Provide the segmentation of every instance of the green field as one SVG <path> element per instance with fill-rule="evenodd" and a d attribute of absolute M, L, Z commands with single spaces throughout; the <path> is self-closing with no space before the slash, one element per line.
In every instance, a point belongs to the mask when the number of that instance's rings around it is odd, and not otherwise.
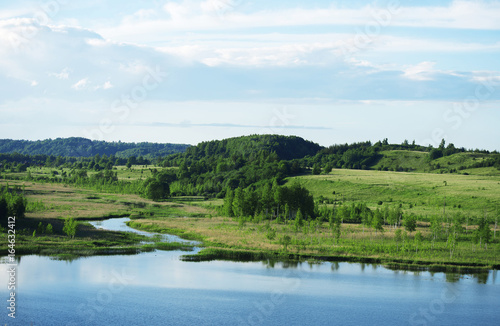
<path fill-rule="evenodd" d="M 143 198 L 137 192 L 143 181 L 152 175 L 152 169 L 172 169 L 153 166 L 135 166 L 131 169 L 119 165 L 111 170 L 117 174 L 118 181 L 106 183 L 65 184 L 61 175 L 73 173 L 67 168 L 30 167 L 26 172 L 4 172 L 0 183 L 23 192 L 28 201 L 26 219 L 20 223 L 19 248 L 21 253 L 38 253 L 62 257 L 97 254 L 128 253 L 154 249 L 156 245 L 141 246 L 139 237 L 124 237 L 119 234 L 94 230 L 84 221 L 116 216 L 129 216 L 135 220 L 129 224 L 134 227 L 151 231 L 172 233 L 203 241 L 206 250 L 201 256 L 220 258 L 251 257 L 258 258 L 340 260 L 378 262 L 403 266 L 427 266 L 433 268 L 498 268 L 500 260 L 500 234 L 496 234 L 496 224 L 500 211 L 500 175 L 495 175 L 495 168 L 474 168 L 467 175 L 462 173 L 418 172 L 406 172 L 336 169 L 326 175 L 304 175 L 287 178 L 285 186 L 298 182 L 312 194 L 319 208 L 350 207 L 354 204 L 364 204 L 373 211 L 379 208 L 401 208 L 404 216 L 415 215 L 418 220 L 415 232 L 406 232 L 403 224 L 396 228 L 385 223 L 377 232 L 369 225 L 343 223 L 337 236 L 328 220 L 306 220 L 299 226 L 294 225 L 294 221 L 267 220 L 262 215 L 227 217 L 222 213 L 223 199 L 208 199 L 203 196 L 172 197 L 158 202 Z M 487 246 L 474 242 L 474 236 L 478 219 L 485 216 L 490 220 L 491 238 Z M 463 230 L 457 233 L 456 243 L 450 244 L 448 236 L 451 225 L 447 223 L 458 215 L 464 217 Z M 69 238 L 62 232 L 65 217 L 72 217 L 80 221 L 75 239 Z M 434 239 L 429 224 L 433 216 L 438 216 L 443 227 L 440 236 Z M 44 227 L 51 223 L 54 229 L 54 234 L 34 233 L 40 221 Z M 411 166 L 418 166 L 419 159 L 425 163 L 417 152 L 408 152 Z M 459 160 L 449 165 L 463 164 L 458 155 L 445 158 Z M 88 171 L 89 179 L 98 172 Z M 403 167 L 403 160 L 392 163 Z M 472 160 L 470 155 L 463 159 Z"/>
<path fill-rule="evenodd" d="M 494 176 L 500 176 L 500 170 L 493 167 L 481 168 L 469 168 L 492 157 L 490 154 L 476 153 L 471 152 L 459 153 L 429 161 L 427 152 L 400 150 L 389 150 L 387 151 L 381 151 L 382 158 L 376 164 L 370 167 L 373 170 L 396 171 L 417 172 L 440 173 L 448 173 L 451 171 L 461 174 L 468 174 Z"/>
<path fill-rule="evenodd" d="M 401 204 L 403 211 L 423 216 L 443 214 L 443 208 L 446 201 L 446 213 L 453 213 L 461 212 L 472 217 L 483 216 L 485 211 L 491 216 L 500 212 L 500 176 L 462 175 L 454 174 L 415 173 L 337 169 L 328 175 L 309 175 L 289 178 L 288 182 L 298 181 L 304 186 L 317 198 L 321 197 L 350 204 L 352 202 L 364 202 L 371 208 L 380 207 L 379 202 L 383 205 L 395 206 Z"/>

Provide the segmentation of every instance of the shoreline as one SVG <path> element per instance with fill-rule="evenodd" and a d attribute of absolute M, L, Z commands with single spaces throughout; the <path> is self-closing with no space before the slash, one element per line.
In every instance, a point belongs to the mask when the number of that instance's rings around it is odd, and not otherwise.
<path fill-rule="evenodd" d="M 245 248 L 221 247 L 223 244 L 206 241 L 202 235 L 179 229 L 160 229 L 153 231 L 149 228 L 141 227 L 132 220 L 126 223 L 136 230 L 176 235 L 184 239 L 202 241 L 197 247 L 202 249 L 195 254 L 180 255 L 179 259 L 183 261 L 195 262 L 212 261 L 255 262 L 262 261 L 291 262 L 313 262 L 324 263 L 328 262 L 374 264 L 381 265 L 389 269 L 418 272 L 437 272 L 466 274 L 475 273 L 483 273 L 500 269 L 500 264 L 470 263 L 457 261 L 453 262 L 438 262 L 419 259 L 411 259 L 384 257 L 369 257 L 357 255 L 328 255 L 305 253 L 301 253 L 279 250 L 257 250 L 253 248 Z M 192 251 L 195 246 L 182 243 L 174 243 L 163 242 L 135 245 L 130 245 L 130 240 L 126 237 L 121 239 L 124 246 L 114 247 L 83 247 L 75 245 L 63 247 L 38 246 L 22 245 L 16 246 L 16 254 L 20 257 L 34 255 L 44 256 L 61 260 L 72 260 L 95 256 L 120 255 L 134 255 L 157 250 L 169 250 Z M 130 232 L 104 230 L 118 235 L 125 236 Z M 92 239 L 94 243 L 100 239 Z M 0 259 L 6 256 L 2 255 Z"/>
<path fill-rule="evenodd" d="M 394 268 L 399 270 L 418 271 L 460 273 L 465 274 L 483 272 L 487 271 L 500 270 L 500 264 L 469 263 L 465 262 L 445 262 L 441 263 L 423 260 L 395 258 L 381 258 L 352 255 L 330 255 L 308 254 L 280 251 L 257 250 L 250 248 L 238 249 L 240 248 L 221 248 L 203 240 L 203 236 L 195 234 L 197 239 L 203 241 L 199 248 L 203 248 L 198 253 L 191 255 L 183 255 L 179 258 L 184 261 L 199 262 L 205 261 L 222 260 L 240 262 L 250 262 L 270 260 L 302 262 L 306 261 L 331 262 L 365 263 L 372 264 L 379 264 L 385 267 Z M 169 231 L 176 230 L 175 235 L 182 237 L 182 235 L 188 235 L 187 239 L 193 239 L 193 233 L 186 230 L 170 229 Z M 144 231 L 151 231 L 147 228 L 142 228 L 136 223 L 133 228 Z"/>

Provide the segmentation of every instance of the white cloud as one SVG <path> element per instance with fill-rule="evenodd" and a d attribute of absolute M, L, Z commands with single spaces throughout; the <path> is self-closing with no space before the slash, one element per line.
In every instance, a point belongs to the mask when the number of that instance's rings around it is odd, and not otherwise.
<path fill-rule="evenodd" d="M 142 47 L 105 40 L 98 34 L 88 29 L 59 26 L 40 26 L 30 19 L 12 19 L 8 21 L 0 21 L 0 82 L 13 87 L 15 91 L 7 92 L 1 97 L 0 102 L 4 102 L 10 99 L 28 96 L 40 96 L 69 98 L 76 97 L 80 100 L 84 94 L 78 94 L 67 90 L 108 90 L 111 92 L 94 92 L 96 97 L 101 96 L 115 96 L 141 83 L 149 68 L 171 66 L 171 55 L 159 52 L 149 47 Z M 31 38 L 27 38 L 17 47 L 13 47 L 7 38 L 13 34 L 19 34 L 24 30 L 31 30 L 36 31 Z M 35 81 L 39 87 L 26 87 Z"/>
<path fill-rule="evenodd" d="M 301 26 L 339 26 L 352 25 L 364 28 L 378 29 L 386 27 L 406 26 L 426 28 L 432 27 L 458 29 L 483 29 L 500 30 L 500 2 L 496 1 L 489 2 L 479 1 L 455 1 L 447 6 L 405 6 L 404 1 L 401 7 L 394 6 L 390 7 L 366 5 L 360 8 L 343 8 L 332 5 L 322 8 L 290 8 L 279 10 L 263 10 L 251 12 L 244 12 L 239 9 L 245 5 L 234 5 L 228 0 L 216 0 L 201 2 L 189 0 L 179 2 L 168 1 L 163 7 L 164 13 L 154 12 L 141 10 L 124 18 L 119 26 L 102 26 L 97 30 L 103 35 L 116 40 L 140 42 L 141 40 L 164 40 L 166 33 L 171 33 L 177 31 L 196 31 L 219 30 L 226 31 L 243 28 Z"/>
<path fill-rule="evenodd" d="M 496 30 L 500 29 L 500 2 L 496 1 L 487 2 L 483 1 L 470 1 L 458 0 L 453 2 L 450 6 L 409 7 L 403 7 L 401 14 L 395 17 L 394 26 L 430 27 L 467 29 L 487 29 Z"/>
<path fill-rule="evenodd" d="M 49 76 L 51 76 L 55 77 L 59 79 L 62 79 L 67 80 L 69 78 L 70 70 L 70 69 L 66 67 L 59 73 L 49 73 Z"/>
<path fill-rule="evenodd" d="M 89 78 L 85 78 L 80 80 L 70 87 L 78 91 L 86 89 L 89 87 L 90 83 L 88 79 Z"/>
<path fill-rule="evenodd" d="M 434 66 L 435 66 L 435 62 L 422 62 L 418 64 L 404 69 L 404 76 L 409 79 L 421 81 L 425 81 L 432 80 L 432 74 L 435 73 Z"/>
<path fill-rule="evenodd" d="M 97 90 L 101 89 L 106 90 L 110 89 L 114 87 L 110 81 L 106 81 L 104 84 L 96 86 L 94 89 Z"/>
<path fill-rule="evenodd" d="M 337 56 L 333 53 L 331 44 L 287 44 L 279 46 L 266 46 L 254 48 L 232 48 L 220 49 L 213 51 L 200 61 L 209 66 L 227 65 L 240 66 L 254 66 L 258 67 L 267 66 L 279 67 L 311 65 L 323 65 L 338 60 Z"/>

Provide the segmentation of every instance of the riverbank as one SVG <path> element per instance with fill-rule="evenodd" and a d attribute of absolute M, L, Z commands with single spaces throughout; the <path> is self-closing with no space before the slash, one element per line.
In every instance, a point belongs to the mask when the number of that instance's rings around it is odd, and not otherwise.
<path fill-rule="evenodd" d="M 205 248 L 195 255 L 184 256 L 183 259 L 191 261 L 222 260 L 250 261 L 271 260 L 327 261 L 369 263 L 385 265 L 405 270 L 420 270 L 468 273 L 500 268 L 498 244 L 489 246 L 488 250 L 462 243 L 453 248 L 452 257 L 445 241 L 425 242 L 415 243 L 414 237 L 406 239 L 404 243 L 395 241 L 395 231 L 391 228 L 384 228 L 384 232 L 373 233 L 360 225 L 348 224 L 343 225 L 341 235 L 338 240 L 333 237 L 326 223 L 319 225 L 312 231 L 306 233 L 294 231 L 290 225 L 277 224 L 276 222 L 248 222 L 243 224 L 232 219 L 222 217 L 204 218 L 154 218 L 134 220 L 127 224 L 131 227 L 142 230 L 163 233 L 170 233 L 202 241 Z M 428 225 L 418 225 L 417 230 L 426 235 L 428 231 Z"/>

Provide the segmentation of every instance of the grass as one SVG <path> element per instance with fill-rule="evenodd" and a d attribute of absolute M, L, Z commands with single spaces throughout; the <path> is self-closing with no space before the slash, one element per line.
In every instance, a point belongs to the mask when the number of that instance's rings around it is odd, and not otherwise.
<path fill-rule="evenodd" d="M 207 248 L 195 256 L 189 256 L 184 259 L 196 261 L 216 259 L 245 260 L 280 259 L 312 259 L 332 261 L 351 261 L 398 264 L 410 266 L 423 266 L 434 270 L 453 267 L 455 270 L 467 268 L 472 269 L 481 269 L 500 268 L 500 246 L 497 237 L 486 251 L 466 240 L 470 237 L 470 233 L 459 242 L 451 257 L 446 241 L 442 240 L 431 243 L 429 228 L 426 223 L 420 223 L 417 229 L 424 235 L 424 241 L 417 246 L 413 234 L 404 242 L 396 243 L 394 239 L 394 228 L 385 227 L 383 234 L 367 229 L 363 231 L 362 225 L 350 224 L 343 224 L 339 243 L 332 235 L 326 222 L 316 228 L 295 232 L 290 225 L 263 222 L 257 223 L 247 222 L 242 226 L 235 220 L 222 217 L 215 217 L 211 219 L 187 218 L 175 218 L 169 217 L 140 220 L 132 222 L 131 226 L 149 231 L 171 233 L 190 238 L 194 235 L 199 235 L 197 240 L 202 240 Z M 285 250 L 282 239 L 286 236 L 290 237 L 290 243 Z M 268 238 L 270 228 L 276 231 L 276 237 L 272 240 Z"/>
<path fill-rule="evenodd" d="M 133 233 L 114 232 L 96 229 L 86 223 L 82 223 L 78 226 L 77 233 L 75 238 L 70 238 L 63 234 L 62 230 L 63 226 L 63 221 L 55 219 L 43 219 L 26 218 L 16 220 L 16 254 L 20 255 L 25 254 L 35 254 L 51 256 L 61 259 L 73 259 L 76 257 L 96 255 L 123 254 L 134 254 L 139 252 L 138 247 L 139 243 L 149 238 Z M 33 238 L 33 230 L 36 230 L 41 221 L 45 227 L 49 223 L 54 227 L 54 234 L 39 234 Z M 0 251 L 7 253 L 8 248 L 7 243 L 3 243 L 0 247 Z"/>
<path fill-rule="evenodd" d="M 428 160 L 428 152 L 397 150 L 390 151 L 381 151 L 382 157 L 371 169 L 376 170 L 385 169 L 389 171 L 403 171 L 437 173 L 448 173 L 451 169 L 459 173 L 464 174 L 500 176 L 500 170 L 493 167 L 483 168 L 467 168 L 492 157 L 490 154 L 476 153 L 469 152 L 467 153 L 458 153 L 431 161 Z"/>
<path fill-rule="evenodd" d="M 414 151 L 395 150 L 391 151 L 382 151 L 380 154 L 384 156 L 371 168 L 377 170 L 382 168 L 386 168 L 391 171 L 392 171 L 398 168 L 407 169 L 411 171 L 417 171 L 419 172 L 430 171 L 431 168 L 427 159 L 429 153 Z"/>
<path fill-rule="evenodd" d="M 429 268 L 499 268 L 499 234 L 486 251 L 472 244 L 469 234 L 462 236 L 452 256 L 445 240 L 431 242 L 426 216 L 442 214 L 446 196 L 446 213 L 451 214 L 459 212 L 470 217 L 497 214 L 500 207 L 500 175 L 489 175 L 480 169 L 473 169 L 482 171 L 473 175 L 352 170 L 334 170 L 328 175 L 307 175 L 289 178 L 287 182 L 299 182 L 315 196 L 347 204 L 364 202 L 371 208 L 400 205 L 406 214 L 413 213 L 422 217 L 417 229 L 425 238 L 418 248 L 412 234 L 404 244 L 394 242 L 394 229 L 386 226 L 382 234 L 365 229 L 361 225 L 343 224 L 340 241 L 335 241 L 326 222 L 312 229 L 304 228 L 296 232 L 291 226 L 248 219 L 239 221 L 225 217 L 217 216 L 216 209 L 224 203 L 221 199 L 206 200 L 202 197 L 177 197 L 167 201 L 154 202 L 132 194 L 112 193 L 54 183 L 44 183 L 15 180 L 8 181 L 10 186 L 17 185 L 23 188 L 29 203 L 25 226 L 19 237 L 19 251 L 26 253 L 51 254 L 63 258 L 70 258 L 76 255 L 108 254 L 112 252 L 132 253 L 148 250 L 190 249 L 184 244 L 155 244 L 139 245 L 140 238 L 121 235 L 93 229 L 88 225 L 80 223 L 76 239 L 70 239 L 62 234 L 62 219 L 69 216 L 81 221 L 117 216 L 129 216 L 134 219 L 128 224 L 132 227 L 153 232 L 175 234 L 184 238 L 201 241 L 206 248 L 196 258 L 190 257 L 185 259 L 205 259 L 216 257 L 220 259 L 310 259 L 340 261 L 380 262 L 402 266 L 425 266 Z M 119 178 L 131 179 L 145 177 L 148 172 L 137 167 L 129 170 L 118 167 Z M 30 236 L 40 221 L 45 224 L 53 223 L 55 235 Z M 415 160 L 419 160 L 418 154 L 408 152 Z M 285 247 L 285 237 L 291 238 Z M 0 185 L 6 184 L 7 180 L 0 180 Z"/>
<path fill-rule="evenodd" d="M 18 186 L 23 189 L 28 202 L 26 218 L 17 220 L 16 227 L 16 253 L 21 254 L 34 254 L 47 255 L 62 259 L 74 259 L 80 256 L 84 256 L 108 254 L 133 254 L 147 250 L 191 250 L 190 246 L 185 244 L 180 245 L 157 243 L 153 245 L 141 245 L 141 241 L 147 241 L 151 239 L 131 233 L 113 232 L 96 229 L 84 221 L 129 216 L 136 218 L 145 217 L 204 216 L 210 216 L 210 211 L 203 207 L 185 205 L 181 197 L 178 202 L 155 202 L 142 198 L 137 195 L 100 193 L 87 189 L 83 189 L 60 184 L 31 182 L 15 180 L 0 180 L 0 186 L 4 186 L 8 183 L 9 187 Z M 66 236 L 62 230 L 65 217 L 71 217 L 80 222 L 77 231 L 76 237 L 72 239 Z M 49 223 L 53 226 L 54 234 L 37 233 L 33 238 L 33 231 L 37 230 L 40 222 L 45 228 Z M 0 252 L 7 252 L 7 242 L 0 246 Z M 192 235 L 192 239 L 199 239 L 198 235 Z"/>
<path fill-rule="evenodd" d="M 443 215 L 443 206 L 446 199 L 446 212 L 451 213 L 461 212 L 472 217 L 483 216 L 485 209 L 490 215 L 500 211 L 500 176 L 494 176 L 418 173 L 354 170 L 337 169 L 328 175 L 311 175 L 289 178 L 288 182 L 298 181 L 310 191 L 316 199 L 320 196 L 349 204 L 353 202 L 365 202 L 371 208 L 383 207 L 379 204 L 380 200 L 385 205 L 402 205 L 402 209 L 407 213 L 413 213 L 419 215 Z"/>

